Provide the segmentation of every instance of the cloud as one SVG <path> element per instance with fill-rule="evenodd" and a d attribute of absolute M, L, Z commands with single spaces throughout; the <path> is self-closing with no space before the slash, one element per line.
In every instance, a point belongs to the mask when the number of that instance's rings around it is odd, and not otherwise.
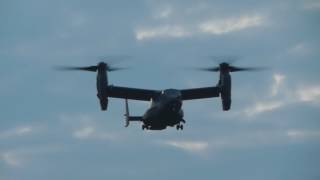
<path fill-rule="evenodd" d="M 141 41 L 142 40 L 150 39 L 155 38 L 178 38 L 187 37 L 191 35 L 191 33 L 187 31 L 187 30 L 180 26 L 176 25 L 170 26 L 172 25 L 164 25 L 166 26 L 162 26 L 151 28 L 142 28 L 136 31 L 135 35 L 137 40 Z"/>
<path fill-rule="evenodd" d="M 23 136 L 28 135 L 34 132 L 34 128 L 30 126 L 20 126 L 22 127 L 18 127 L 2 132 L 0 132 L 0 139 L 3 138 L 7 138 Z"/>
<path fill-rule="evenodd" d="M 7 165 L 14 168 L 21 167 L 25 166 L 27 162 L 28 163 L 31 162 L 31 159 L 42 154 L 56 153 L 61 151 L 62 149 L 62 145 L 50 144 L 47 145 L 35 146 L 24 147 L 26 146 L 2 152 L 0 152 L 0 160 L 4 161 L 6 165 Z"/>
<path fill-rule="evenodd" d="M 74 131 L 72 135 L 73 135 L 74 138 L 83 140 L 86 139 L 93 139 L 110 140 L 114 139 L 117 137 L 113 134 L 110 134 L 105 132 L 101 132 L 96 129 L 95 127 L 91 126 L 86 126 L 84 127 L 83 127 Z"/>
<path fill-rule="evenodd" d="M 287 136 L 292 139 L 295 140 L 305 140 L 316 139 L 320 140 L 320 131 L 318 130 L 288 130 L 287 132 Z"/>
<path fill-rule="evenodd" d="M 276 96 L 279 92 L 282 89 L 280 89 L 286 77 L 284 75 L 280 74 L 274 74 L 273 77 L 274 82 L 272 86 L 272 90 L 271 94 L 272 96 Z"/>
<path fill-rule="evenodd" d="M 197 19 L 192 22 L 187 23 L 185 22 L 178 22 L 165 24 L 147 28 L 139 28 L 135 30 L 135 38 L 139 41 L 150 39 L 163 38 L 184 38 L 193 36 L 208 35 L 220 35 L 238 31 L 254 27 L 257 27 L 265 23 L 264 22 L 265 18 L 260 15 L 253 15 L 249 16 L 230 17 L 224 18 L 217 18 L 210 20 L 205 21 L 201 19 Z M 168 10 L 163 11 L 162 17 L 167 17 L 172 12 Z"/>
<path fill-rule="evenodd" d="M 314 86 L 310 87 L 306 87 L 298 89 L 293 89 L 287 92 L 283 93 L 284 95 L 285 96 L 277 97 L 277 100 L 268 100 L 256 102 L 255 105 L 249 107 L 244 110 L 244 113 L 248 116 L 253 116 L 266 112 L 270 112 L 283 107 L 290 104 L 297 103 L 305 102 L 308 103 L 319 104 L 320 102 L 320 86 Z M 272 90 L 272 95 L 277 95 L 279 90 L 274 90 L 278 88 L 273 87 Z M 277 81 L 282 81 L 278 79 Z"/>
<path fill-rule="evenodd" d="M 173 12 L 173 10 L 171 6 L 167 6 L 163 8 L 162 9 L 155 13 L 154 18 L 157 19 L 165 19 L 169 17 L 170 17 L 170 16 Z"/>
<path fill-rule="evenodd" d="M 88 138 L 94 134 L 95 133 L 95 129 L 92 127 L 84 127 L 84 128 L 77 130 L 73 132 L 73 136 L 80 139 Z"/>
<path fill-rule="evenodd" d="M 272 111 L 281 107 L 285 104 L 284 103 L 280 101 L 272 101 L 270 102 L 258 102 L 252 107 L 247 108 L 245 111 L 244 111 L 247 116 L 253 116 L 261 113 L 268 112 Z"/>
<path fill-rule="evenodd" d="M 259 130 L 238 134 L 236 133 L 232 134 L 232 133 L 225 136 L 215 136 L 215 137 L 200 141 L 184 141 L 170 140 L 161 142 L 161 144 L 169 147 L 173 147 L 181 150 L 187 152 L 197 155 L 209 155 L 213 153 L 215 154 L 228 149 L 246 149 L 264 146 L 271 146 L 281 144 L 301 143 L 312 140 L 316 141 L 320 140 L 320 130 L 298 129 L 285 129 L 283 130 Z"/>
<path fill-rule="evenodd" d="M 105 132 L 105 129 L 102 129 L 101 124 L 99 124 L 97 120 L 94 116 L 86 114 L 70 115 L 62 114 L 64 115 L 60 115 L 60 118 L 64 125 L 72 129 L 72 133 L 71 136 L 76 139 L 83 140 L 112 140 L 120 138 L 120 135 L 116 133 Z"/>
<path fill-rule="evenodd" d="M 17 155 L 18 154 L 16 154 L 12 152 L 6 152 L 2 154 L 1 155 L 1 159 L 8 165 L 12 167 L 20 167 L 22 164 L 21 158 L 20 160 Z"/>
<path fill-rule="evenodd" d="M 317 52 L 311 43 L 302 42 L 295 44 L 295 45 L 288 49 L 288 53 L 295 56 L 304 56 L 314 54 L 314 52 Z"/>
<path fill-rule="evenodd" d="M 253 116 L 257 115 L 261 113 L 270 112 L 280 108 L 287 104 L 287 97 L 274 97 L 283 92 L 284 92 L 285 87 L 284 86 L 284 81 L 286 80 L 286 76 L 282 74 L 278 73 L 274 73 L 272 77 L 273 78 L 273 82 L 271 86 L 271 98 L 269 97 L 268 96 L 266 100 L 259 101 L 254 104 L 254 105 L 247 108 L 243 111 L 247 116 Z M 276 98 L 276 100 L 272 100 L 275 98 Z"/>
<path fill-rule="evenodd" d="M 255 16 L 244 16 L 236 18 L 219 19 L 206 22 L 199 25 L 199 30 L 200 28 L 201 32 L 217 35 L 219 35 L 236 31 L 238 31 L 253 27 L 259 26 L 264 23 L 263 22 L 263 18 L 262 17 L 258 15 L 253 15 Z"/>
<path fill-rule="evenodd" d="M 177 148 L 182 150 L 185 151 L 192 153 L 201 153 L 205 152 L 208 148 L 209 145 L 208 142 L 202 141 L 164 141 L 163 144 Z"/>
<path fill-rule="evenodd" d="M 304 102 L 319 103 L 320 101 L 320 86 L 312 86 L 310 87 L 305 87 L 298 90 L 296 92 L 298 99 L 299 100 L 302 102 Z"/>
<path fill-rule="evenodd" d="M 262 100 L 257 101 L 253 106 L 246 107 L 243 111 L 243 113 L 248 116 L 254 116 L 266 112 L 270 112 L 288 105 L 298 103 L 305 103 L 320 104 L 320 85 L 305 86 L 299 88 L 295 87 L 291 88 L 287 87 L 285 83 L 287 76 L 276 72 L 273 76 L 273 83 L 271 86 L 271 97 L 266 97 Z M 276 96 L 280 94 L 282 96 Z"/>

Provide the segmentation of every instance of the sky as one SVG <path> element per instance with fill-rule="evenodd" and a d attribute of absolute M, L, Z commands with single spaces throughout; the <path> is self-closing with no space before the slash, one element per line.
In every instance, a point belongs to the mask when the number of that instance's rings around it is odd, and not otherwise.
<path fill-rule="evenodd" d="M 320 111 L 319 52 L 320 42 L 320 0 L 221 1 L 210 0 L 139 0 L 135 1 L 123 0 L 62 1 L 36 0 L 0 0 L 0 176 L 0 180 L 109 179 L 188 179 L 291 180 L 320 180 Z M 269 67 L 267 71 L 233 73 L 232 106 L 231 111 L 223 112 L 219 98 L 183 102 L 186 123 L 182 132 L 170 127 L 163 131 L 142 131 L 140 123 L 132 123 L 128 128 L 124 128 L 124 100 L 109 98 L 109 108 L 107 112 L 100 111 L 95 86 L 95 72 L 60 72 L 53 70 L 56 65 L 94 65 L 99 62 L 99 57 L 128 57 L 116 65 L 131 68 L 127 70 L 109 73 L 109 82 L 114 85 L 161 90 L 169 88 L 181 89 L 217 85 L 218 73 L 194 71 L 192 67 L 210 67 L 218 64 L 207 57 L 228 56 L 238 57 L 234 65 Z M 149 106 L 149 102 L 129 101 L 131 115 L 142 115 Z"/>

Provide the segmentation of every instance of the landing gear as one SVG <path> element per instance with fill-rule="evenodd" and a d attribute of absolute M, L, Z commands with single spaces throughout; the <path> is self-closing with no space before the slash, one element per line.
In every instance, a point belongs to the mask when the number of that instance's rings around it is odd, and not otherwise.
<path fill-rule="evenodd" d="M 142 130 L 146 130 L 144 129 L 148 130 L 149 128 L 147 125 L 143 124 L 142 126 Z"/>
<path fill-rule="evenodd" d="M 181 119 L 179 124 L 178 124 L 176 125 L 176 129 L 179 130 L 183 130 L 183 125 L 184 124 L 186 123 L 187 122 L 183 119 Z M 180 124 L 180 123 L 184 123 L 183 124 Z"/>
<path fill-rule="evenodd" d="M 183 125 L 182 124 L 178 124 L 176 127 L 177 130 L 183 130 Z"/>

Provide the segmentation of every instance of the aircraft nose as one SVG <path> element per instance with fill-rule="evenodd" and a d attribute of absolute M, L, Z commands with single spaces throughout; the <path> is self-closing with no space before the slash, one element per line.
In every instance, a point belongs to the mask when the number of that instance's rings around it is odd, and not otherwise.
<path fill-rule="evenodd" d="M 177 111 L 181 109 L 182 103 L 180 100 L 176 99 L 174 101 L 173 99 L 170 103 L 170 107 L 173 111 Z"/>

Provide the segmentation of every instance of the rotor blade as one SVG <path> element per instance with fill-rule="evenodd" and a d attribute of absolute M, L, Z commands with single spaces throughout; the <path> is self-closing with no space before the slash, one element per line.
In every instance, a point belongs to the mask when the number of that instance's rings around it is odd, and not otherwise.
<path fill-rule="evenodd" d="M 259 71 L 264 70 L 267 68 L 261 67 L 243 67 L 229 66 L 230 70 L 230 72 L 245 71 Z"/>
<path fill-rule="evenodd" d="M 128 69 L 128 68 L 114 67 L 108 67 L 107 71 L 112 72 L 112 71 L 116 71 Z"/>
<path fill-rule="evenodd" d="M 57 70 L 70 71 L 76 71 L 78 70 L 83 71 L 87 71 L 96 72 L 98 67 L 96 66 L 79 67 L 68 66 L 61 66 L 56 68 Z"/>
<path fill-rule="evenodd" d="M 197 70 L 206 71 L 213 72 L 217 72 L 221 69 L 218 67 L 214 67 L 210 68 L 197 68 Z"/>

